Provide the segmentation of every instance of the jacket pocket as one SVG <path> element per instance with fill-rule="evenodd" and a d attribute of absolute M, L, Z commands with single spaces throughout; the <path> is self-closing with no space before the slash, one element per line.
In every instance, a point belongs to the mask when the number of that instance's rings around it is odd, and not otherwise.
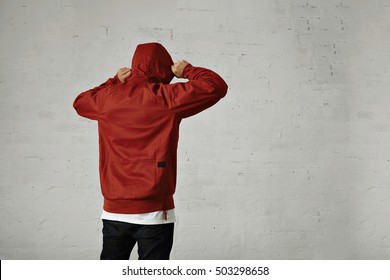
<path fill-rule="evenodd" d="M 125 160 L 127 161 L 113 161 L 108 163 L 106 172 L 102 187 L 103 194 L 105 198 L 114 200 L 117 199 L 144 199 L 158 196 L 159 189 L 156 183 L 156 160 L 137 160 L 131 161 Z"/>

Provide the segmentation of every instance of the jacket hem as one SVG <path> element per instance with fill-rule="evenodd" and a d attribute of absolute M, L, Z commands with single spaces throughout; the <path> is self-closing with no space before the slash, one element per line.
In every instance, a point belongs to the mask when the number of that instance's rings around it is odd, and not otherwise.
<path fill-rule="evenodd" d="M 174 207 L 174 203 L 173 196 L 168 196 L 162 201 L 161 197 L 154 200 L 134 200 L 130 199 L 118 200 L 113 200 L 104 198 L 104 202 L 103 209 L 108 212 L 112 213 L 131 214 L 139 214 L 157 211 L 173 209 Z"/>

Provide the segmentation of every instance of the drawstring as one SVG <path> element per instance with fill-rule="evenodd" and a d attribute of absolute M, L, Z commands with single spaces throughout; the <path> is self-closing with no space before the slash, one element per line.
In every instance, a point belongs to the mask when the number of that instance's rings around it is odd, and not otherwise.
<path fill-rule="evenodd" d="M 167 212 L 165 209 L 163 214 L 164 216 L 164 220 L 167 221 Z"/>

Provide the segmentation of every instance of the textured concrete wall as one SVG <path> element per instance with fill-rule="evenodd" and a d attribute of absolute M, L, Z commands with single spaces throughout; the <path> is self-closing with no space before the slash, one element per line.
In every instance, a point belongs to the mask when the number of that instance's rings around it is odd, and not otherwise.
<path fill-rule="evenodd" d="M 175 60 L 184 58 L 196 65 L 215 69 L 231 86 L 226 98 L 212 108 L 182 123 L 179 150 L 179 169 L 176 199 L 177 219 L 172 259 L 380 259 L 390 258 L 390 224 L 387 217 L 390 209 L 390 1 L 383 0 L 221 1 L 214 0 L 190 1 L 71 1 L 73 0 L 0 1 L 0 219 L 0 259 L 98 259 L 101 246 L 101 213 L 102 199 L 99 190 L 97 124 L 78 117 L 71 105 L 78 93 L 99 84 L 115 74 L 119 67 L 129 65 L 136 45 L 141 42 L 158 41 L 165 45 Z"/>

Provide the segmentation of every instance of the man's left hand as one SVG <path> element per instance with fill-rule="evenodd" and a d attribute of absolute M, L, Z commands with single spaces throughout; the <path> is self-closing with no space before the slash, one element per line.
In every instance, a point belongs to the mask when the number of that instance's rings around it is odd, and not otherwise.
<path fill-rule="evenodd" d="M 132 71 L 131 73 L 131 69 L 126 67 L 122 67 L 124 68 L 120 68 L 117 73 L 118 78 L 122 84 L 123 83 L 124 83 L 129 76 L 130 78 Z"/>

